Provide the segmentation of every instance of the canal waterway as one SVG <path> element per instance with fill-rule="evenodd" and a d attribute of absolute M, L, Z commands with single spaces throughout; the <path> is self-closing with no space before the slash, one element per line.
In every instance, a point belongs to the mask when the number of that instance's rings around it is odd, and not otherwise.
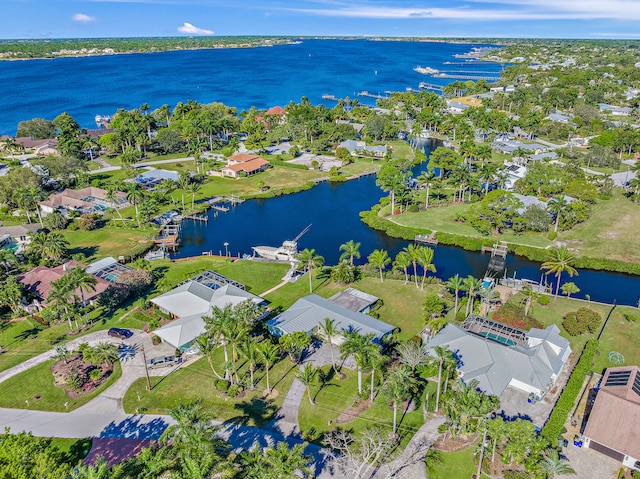
<path fill-rule="evenodd" d="M 322 183 L 307 191 L 275 198 L 250 200 L 231 208 L 227 214 L 210 210 L 208 223 L 184 221 L 182 233 L 182 245 L 176 257 L 188 257 L 208 252 L 225 254 L 225 242 L 230 255 L 252 254 L 252 247 L 261 245 L 280 246 L 284 240 L 292 239 L 311 223 L 311 228 L 299 241 L 299 249 L 312 248 L 325 258 L 325 264 L 337 264 L 340 255 L 339 246 L 350 240 L 361 243 L 359 264 L 366 264 L 366 257 L 375 249 L 385 249 L 392 258 L 410 243 L 370 228 L 360 220 L 359 212 L 370 209 L 384 194 L 376 184 L 376 176 L 368 176 L 344 183 Z M 589 294 L 592 301 L 633 305 L 637 305 L 640 295 L 640 277 L 601 271 L 579 270 L 579 275 L 571 278 L 564 272 L 562 281 L 574 281 L 582 291 L 574 296 L 582 298 Z M 472 275 L 483 278 L 491 255 L 468 251 L 452 246 L 436 245 L 434 260 L 438 278 L 447 279 L 456 274 L 463 276 Z M 510 254 L 507 258 L 507 276 L 541 281 L 540 264 Z M 413 168 L 414 177 L 426 168 L 426 163 Z M 436 145 L 430 142 L 424 149 L 427 153 Z M 547 280 L 555 286 L 555 276 L 551 275 Z"/>

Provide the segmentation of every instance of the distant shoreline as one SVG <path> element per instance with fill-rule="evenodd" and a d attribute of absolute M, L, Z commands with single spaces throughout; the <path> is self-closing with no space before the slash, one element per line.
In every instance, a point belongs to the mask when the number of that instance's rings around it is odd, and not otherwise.
<path fill-rule="evenodd" d="M 214 40 L 221 42 L 207 45 L 186 46 L 197 41 L 189 37 L 157 37 L 136 39 L 118 38 L 90 39 L 17 40 L 0 40 L 0 61 L 54 60 L 61 58 L 76 58 L 134 54 L 161 53 L 180 51 L 215 50 L 222 49 L 241 49 L 267 47 L 298 44 L 306 40 L 336 40 L 351 41 L 362 40 L 378 42 L 388 42 L 445 43 L 459 44 L 480 43 L 500 45 L 503 43 L 495 39 L 461 39 L 409 37 L 264 37 L 242 37 L 219 37 Z M 93 44 L 92 49 L 109 49 L 114 51 L 80 51 L 84 48 L 68 53 L 59 53 L 59 49 L 43 55 L 33 56 L 4 56 L 8 53 L 15 52 L 21 55 L 26 55 L 30 53 L 29 45 L 55 45 L 60 44 L 60 50 L 74 50 L 73 45 Z M 122 43 L 136 41 L 149 45 L 149 49 L 134 49 L 119 51 L 113 49 L 114 44 Z M 157 45 L 161 45 L 173 40 L 186 43 L 188 45 L 157 49 Z M 243 43 L 222 43 L 226 40 L 235 39 L 249 39 Z M 14 46 L 18 48 L 28 47 L 24 50 L 5 51 Z M 198 42 L 212 39 L 206 37 L 198 38 Z"/>

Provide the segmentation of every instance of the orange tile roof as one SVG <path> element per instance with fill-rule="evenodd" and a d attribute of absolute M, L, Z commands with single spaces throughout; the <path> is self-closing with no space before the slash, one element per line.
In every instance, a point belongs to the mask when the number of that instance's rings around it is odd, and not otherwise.
<path fill-rule="evenodd" d="M 633 390 L 634 382 L 637 376 L 640 382 L 640 369 L 636 366 L 622 366 L 624 367 L 609 368 L 602 379 L 600 388 L 598 392 L 583 435 L 594 441 L 631 457 L 640 458 L 640 395 Z M 628 371 L 630 375 L 626 385 L 606 386 L 610 373 Z"/>
<path fill-rule="evenodd" d="M 253 160 L 257 158 L 261 158 L 257 155 L 253 154 L 242 153 L 238 153 L 228 157 L 228 161 L 237 163 L 246 162 Z"/>
<path fill-rule="evenodd" d="M 281 116 L 286 114 L 286 112 L 282 107 L 278 106 L 275 106 L 270 108 L 266 111 L 265 115 L 279 115 Z"/>
<path fill-rule="evenodd" d="M 67 271 L 77 266 L 81 266 L 84 270 L 85 265 L 79 262 L 73 260 L 61 265 L 51 268 L 44 266 L 39 266 L 29 271 L 18 276 L 18 281 L 25 286 L 25 288 L 36 295 L 46 302 L 49 293 L 52 288 L 51 283 L 56 280 L 60 279 Z M 84 296 L 87 301 L 97 296 L 106 290 L 111 284 L 102 278 L 96 277 L 97 283 L 95 286 L 95 291 L 85 291 Z M 80 290 L 75 290 L 80 298 Z"/>
<path fill-rule="evenodd" d="M 265 166 L 269 166 L 269 162 L 259 157 L 254 158 L 254 159 L 238 164 L 228 166 L 223 168 L 224 169 L 233 171 L 237 172 L 244 171 L 248 173 L 255 171 Z"/>

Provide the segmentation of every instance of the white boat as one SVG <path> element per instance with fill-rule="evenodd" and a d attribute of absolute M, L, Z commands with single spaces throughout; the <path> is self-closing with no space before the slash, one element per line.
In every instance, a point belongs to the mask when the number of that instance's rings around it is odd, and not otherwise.
<path fill-rule="evenodd" d="M 422 74 L 429 75 L 438 74 L 439 70 L 433 68 L 417 66 L 417 67 L 413 69 L 415 71 Z"/>
<path fill-rule="evenodd" d="M 298 253 L 297 244 L 298 240 L 308 231 L 311 226 L 310 224 L 298 235 L 292 240 L 286 240 L 280 247 L 264 246 L 260 246 L 252 247 L 254 253 L 263 258 L 275 260 L 294 261 L 297 257 Z"/>

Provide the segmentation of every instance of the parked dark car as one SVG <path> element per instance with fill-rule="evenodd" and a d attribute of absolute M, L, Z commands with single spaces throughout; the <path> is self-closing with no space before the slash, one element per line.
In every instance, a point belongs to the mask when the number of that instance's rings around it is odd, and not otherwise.
<path fill-rule="evenodd" d="M 160 356 L 147 360 L 147 367 L 151 369 L 176 366 L 182 362 L 182 358 L 175 356 Z"/>
<path fill-rule="evenodd" d="M 120 339 L 126 339 L 130 338 L 133 334 L 133 332 L 127 329 L 119 328 L 110 328 L 108 331 L 108 336 Z"/>

